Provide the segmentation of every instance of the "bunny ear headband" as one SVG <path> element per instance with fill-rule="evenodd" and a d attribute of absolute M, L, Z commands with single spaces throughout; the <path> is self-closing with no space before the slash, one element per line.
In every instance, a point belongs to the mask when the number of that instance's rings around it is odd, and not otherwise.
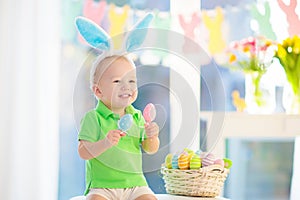
<path fill-rule="evenodd" d="M 109 54 L 117 54 L 117 53 L 113 46 L 112 39 L 103 29 L 94 22 L 86 18 L 82 17 L 76 17 L 75 22 L 76 26 L 79 32 L 85 40 L 91 47 Z M 153 18 L 153 13 L 148 13 L 138 22 L 136 24 L 132 29 L 132 30 L 127 33 L 124 41 L 122 51 L 126 50 L 127 52 L 131 52 L 140 47 L 145 39 L 147 33 L 147 29 L 150 23 Z"/>

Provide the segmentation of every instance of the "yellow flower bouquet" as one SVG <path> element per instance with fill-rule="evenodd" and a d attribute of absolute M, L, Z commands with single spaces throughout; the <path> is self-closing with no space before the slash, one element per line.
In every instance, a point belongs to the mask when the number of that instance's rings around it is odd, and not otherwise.
<path fill-rule="evenodd" d="M 295 96 L 294 101 L 294 106 L 298 105 L 299 106 L 300 104 L 300 38 L 299 36 L 295 36 L 293 37 L 289 37 L 285 39 L 282 43 L 278 43 L 277 46 L 274 57 L 278 59 L 286 74 L 287 81 L 288 81 L 292 89 L 294 96 Z M 300 107 L 299 107 L 298 107 L 296 112 L 299 113 L 300 111 Z"/>

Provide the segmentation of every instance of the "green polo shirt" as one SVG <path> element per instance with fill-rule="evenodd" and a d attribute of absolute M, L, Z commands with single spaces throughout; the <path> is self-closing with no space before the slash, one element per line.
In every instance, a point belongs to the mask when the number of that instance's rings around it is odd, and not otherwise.
<path fill-rule="evenodd" d="M 118 145 L 111 147 L 99 156 L 90 160 L 86 160 L 86 189 L 85 194 L 87 194 L 90 188 L 128 188 L 138 186 L 148 186 L 142 171 L 142 159 L 141 148 L 142 136 L 144 133 L 144 119 L 140 111 L 131 106 L 126 107 L 126 114 L 131 114 L 133 117 L 133 126 L 127 131 L 127 135 L 120 138 Z M 117 123 L 120 118 L 119 115 L 115 114 L 100 101 L 99 100 L 96 108 L 86 113 L 81 122 L 81 127 L 79 132 L 78 139 L 93 142 L 104 139 L 109 131 L 118 129 Z"/>

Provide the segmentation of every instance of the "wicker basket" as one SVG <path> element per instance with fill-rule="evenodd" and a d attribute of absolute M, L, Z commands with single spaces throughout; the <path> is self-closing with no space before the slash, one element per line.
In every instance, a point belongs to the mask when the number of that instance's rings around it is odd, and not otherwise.
<path fill-rule="evenodd" d="M 214 197 L 219 196 L 222 190 L 224 183 L 229 172 L 229 170 L 220 166 L 216 165 L 212 165 L 210 166 L 201 168 L 198 170 L 189 170 L 169 169 L 162 166 L 161 171 L 164 180 L 167 193 L 172 194 L 189 196 L 210 197 Z"/>

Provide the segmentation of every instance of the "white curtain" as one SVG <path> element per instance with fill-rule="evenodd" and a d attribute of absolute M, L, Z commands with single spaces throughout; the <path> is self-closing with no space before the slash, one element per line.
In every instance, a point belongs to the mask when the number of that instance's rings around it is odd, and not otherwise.
<path fill-rule="evenodd" d="M 36 200 L 34 199 L 52 200 L 57 199 L 59 150 L 58 141 L 58 108 L 60 52 L 60 0 L 2 0 L 0 3 L 0 199 L 7 200 Z"/>

